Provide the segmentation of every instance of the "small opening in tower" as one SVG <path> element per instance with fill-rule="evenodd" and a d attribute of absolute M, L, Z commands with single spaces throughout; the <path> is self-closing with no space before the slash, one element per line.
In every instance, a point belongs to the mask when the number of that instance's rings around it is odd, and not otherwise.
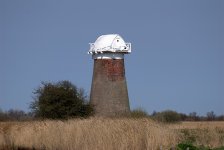
<path fill-rule="evenodd" d="M 116 41 L 119 42 L 119 40 Z"/>

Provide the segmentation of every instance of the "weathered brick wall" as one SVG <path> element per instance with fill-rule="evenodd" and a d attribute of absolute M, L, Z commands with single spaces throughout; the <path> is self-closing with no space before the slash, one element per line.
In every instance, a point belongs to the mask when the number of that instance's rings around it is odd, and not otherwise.
<path fill-rule="evenodd" d="M 95 59 L 94 62 L 94 66 L 92 84 L 91 90 L 90 101 L 95 107 L 95 109 L 96 115 L 101 116 L 112 116 L 118 114 L 125 113 L 129 113 L 130 109 L 128 95 L 126 80 L 125 76 L 124 59 Z"/>

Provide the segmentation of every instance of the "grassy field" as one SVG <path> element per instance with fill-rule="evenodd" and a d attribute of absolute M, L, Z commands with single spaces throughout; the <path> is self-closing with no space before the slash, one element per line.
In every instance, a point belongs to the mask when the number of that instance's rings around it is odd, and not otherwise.
<path fill-rule="evenodd" d="M 182 142 L 192 143 L 196 145 L 203 145 L 211 148 L 216 147 L 220 147 L 224 145 L 224 122 L 183 122 L 175 124 L 164 124 L 158 123 L 149 119 L 140 119 L 120 118 L 116 119 L 106 118 L 91 118 L 87 119 L 74 119 L 66 121 L 53 121 L 49 120 L 43 121 L 17 122 L 0 122 L 0 149 L 12 149 L 17 147 L 54 150 L 58 149 L 97 150 L 110 150 L 114 149 L 125 150 L 144 150 L 142 149 L 155 150 L 161 148 L 168 149 Z"/>

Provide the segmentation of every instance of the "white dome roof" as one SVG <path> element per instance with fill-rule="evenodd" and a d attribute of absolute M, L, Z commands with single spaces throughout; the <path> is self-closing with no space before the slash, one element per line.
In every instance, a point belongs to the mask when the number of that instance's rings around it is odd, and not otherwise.
<path fill-rule="evenodd" d="M 131 44 L 129 43 L 125 43 L 125 42 L 121 36 L 117 34 L 109 34 L 107 35 L 103 35 L 97 38 L 98 39 L 94 42 L 96 43 L 90 43 L 91 47 L 90 48 L 89 53 L 95 53 L 112 52 L 117 52 L 130 53 L 131 51 Z"/>

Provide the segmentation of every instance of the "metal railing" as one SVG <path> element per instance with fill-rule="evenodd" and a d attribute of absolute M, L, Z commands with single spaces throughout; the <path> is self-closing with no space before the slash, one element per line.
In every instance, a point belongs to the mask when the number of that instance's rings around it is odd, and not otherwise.
<path fill-rule="evenodd" d="M 88 52 L 89 54 L 96 53 L 110 52 L 114 52 L 127 53 L 131 53 L 131 43 L 125 43 L 125 46 L 116 47 L 110 46 L 105 47 L 101 48 L 95 49 L 95 47 L 94 43 L 89 43 L 90 45 L 90 50 Z"/>

